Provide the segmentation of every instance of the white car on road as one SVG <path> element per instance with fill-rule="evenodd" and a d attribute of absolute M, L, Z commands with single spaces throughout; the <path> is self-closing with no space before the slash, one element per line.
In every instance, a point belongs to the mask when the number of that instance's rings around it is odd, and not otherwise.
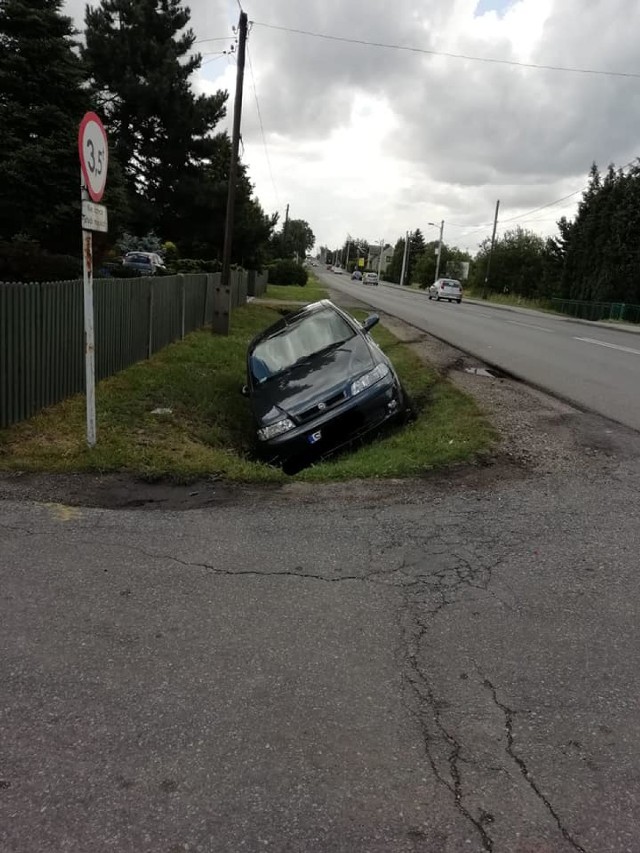
<path fill-rule="evenodd" d="M 429 287 L 429 299 L 435 298 L 437 302 L 442 299 L 450 302 L 455 301 L 459 304 L 461 303 L 463 290 L 460 281 L 452 279 L 439 279 Z"/>
<path fill-rule="evenodd" d="M 378 277 L 377 273 L 373 272 L 365 272 L 362 278 L 362 283 L 366 285 L 378 285 Z"/>

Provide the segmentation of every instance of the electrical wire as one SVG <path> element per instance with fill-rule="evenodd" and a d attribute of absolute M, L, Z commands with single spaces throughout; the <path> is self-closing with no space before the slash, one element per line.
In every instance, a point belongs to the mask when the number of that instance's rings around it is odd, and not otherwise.
<path fill-rule="evenodd" d="M 273 30 L 317 38 L 325 40 L 365 46 L 382 48 L 425 55 L 438 56 L 469 61 L 503 65 L 530 69 L 579 74 L 636 79 L 640 79 L 640 72 L 626 72 L 574 67 L 522 62 L 492 57 L 482 57 L 397 44 L 371 41 L 317 32 L 265 23 L 257 21 L 251 21 L 253 25 Z"/>
<path fill-rule="evenodd" d="M 206 42 L 219 41 L 225 41 L 233 37 L 230 36 L 225 36 L 223 37 L 217 37 L 198 39 L 194 41 L 194 44 L 198 44 Z"/>
<path fill-rule="evenodd" d="M 278 208 L 280 207 L 280 198 L 274 178 L 264 127 L 257 91 L 249 47 L 247 42 L 247 59 L 254 93 L 257 112 L 262 138 L 265 154 L 271 180 L 274 190 L 277 202 Z"/>

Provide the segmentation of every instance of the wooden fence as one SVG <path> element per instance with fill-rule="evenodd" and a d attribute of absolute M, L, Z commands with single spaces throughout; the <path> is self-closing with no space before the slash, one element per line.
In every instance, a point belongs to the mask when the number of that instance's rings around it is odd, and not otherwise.
<path fill-rule="evenodd" d="M 94 285 L 96 365 L 96 380 L 101 380 L 140 360 L 147 358 L 170 343 L 199 328 L 210 325 L 221 334 L 227 334 L 231 308 L 246 303 L 247 295 L 261 296 L 266 288 L 266 274 L 232 270 L 230 288 L 221 288 L 220 274 L 194 274 L 158 277 L 95 279 Z M 83 287 L 82 280 L 56 282 L 23 283 L 0 283 L 0 429 L 24 420 L 43 408 L 85 390 L 84 352 Z"/>

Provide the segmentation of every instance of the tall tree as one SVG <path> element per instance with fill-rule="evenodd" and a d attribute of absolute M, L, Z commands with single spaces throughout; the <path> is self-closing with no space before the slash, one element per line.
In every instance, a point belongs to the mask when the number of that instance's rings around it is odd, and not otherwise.
<path fill-rule="evenodd" d="M 315 243 L 315 236 L 307 221 L 300 219 L 290 219 L 286 226 L 285 233 L 285 238 L 288 244 L 292 247 L 293 253 L 297 255 L 301 263 L 304 260 L 306 255 L 313 247 Z"/>
<path fill-rule="evenodd" d="M 407 261 L 407 266 L 406 283 L 410 285 L 416 280 L 416 266 L 419 258 L 425 250 L 426 243 L 422 232 L 419 228 L 411 233 L 409 244 L 409 253 Z"/>
<path fill-rule="evenodd" d="M 154 227 L 169 238 L 176 219 L 188 218 L 184 186 L 196 187 L 203 179 L 223 184 L 224 178 L 217 167 L 224 144 L 213 131 L 225 114 L 226 93 L 221 91 L 211 96 L 195 96 L 189 80 L 202 61 L 200 55 L 191 53 L 196 37 L 188 25 L 191 12 L 177 0 L 103 0 L 97 8 L 87 7 L 84 57 L 91 74 L 92 85 L 116 141 L 116 153 L 123 166 L 133 206 L 135 232 L 143 233 Z"/>
<path fill-rule="evenodd" d="M 0 237 L 8 238 L 21 232 L 37 240 L 46 248 L 58 252 L 79 253 L 79 168 L 77 148 L 78 125 L 89 104 L 82 64 L 78 57 L 71 19 L 61 14 L 62 0 L 2 0 L 0 11 Z"/>
<path fill-rule="evenodd" d="M 394 249 L 393 255 L 388 267 L 387 276 L 389 280 L 395 283 L 399 283 L 401 275 L 402 269 L 405 246 L 405 239 L 399 238 L 396 242 Z"/>

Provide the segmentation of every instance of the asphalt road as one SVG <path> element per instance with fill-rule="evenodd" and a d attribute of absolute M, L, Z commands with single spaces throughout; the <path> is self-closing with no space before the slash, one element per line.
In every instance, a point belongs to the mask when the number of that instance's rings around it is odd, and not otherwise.
<path fill-rule="evenodd" d="M 284 853 L 637 853 L 640 834 L 640 572 L 640 467 L 637 459 L 612 462 L 608 476 L 576 475 L 453 489 L 441 483 L 347 485 L 339 489 L 299 488 L 191 512 L 112 510 L 0 501 L 0 848 L 3 853 L 255 853 L 266 850 Z"/>
<path fill-rule="evenodd" d="M 323 281 L 340 292 L 356 295 L 359 300 L 395 316 L 525 380 L 589 410 L 597 412 L 640 431 L 640 335 L 581 324 L 537 312 L 510 312 L 483 304 L 435 302 L 418 292 L 386 286 L 370 287 L 321 269 L 316 271 Z"/>

